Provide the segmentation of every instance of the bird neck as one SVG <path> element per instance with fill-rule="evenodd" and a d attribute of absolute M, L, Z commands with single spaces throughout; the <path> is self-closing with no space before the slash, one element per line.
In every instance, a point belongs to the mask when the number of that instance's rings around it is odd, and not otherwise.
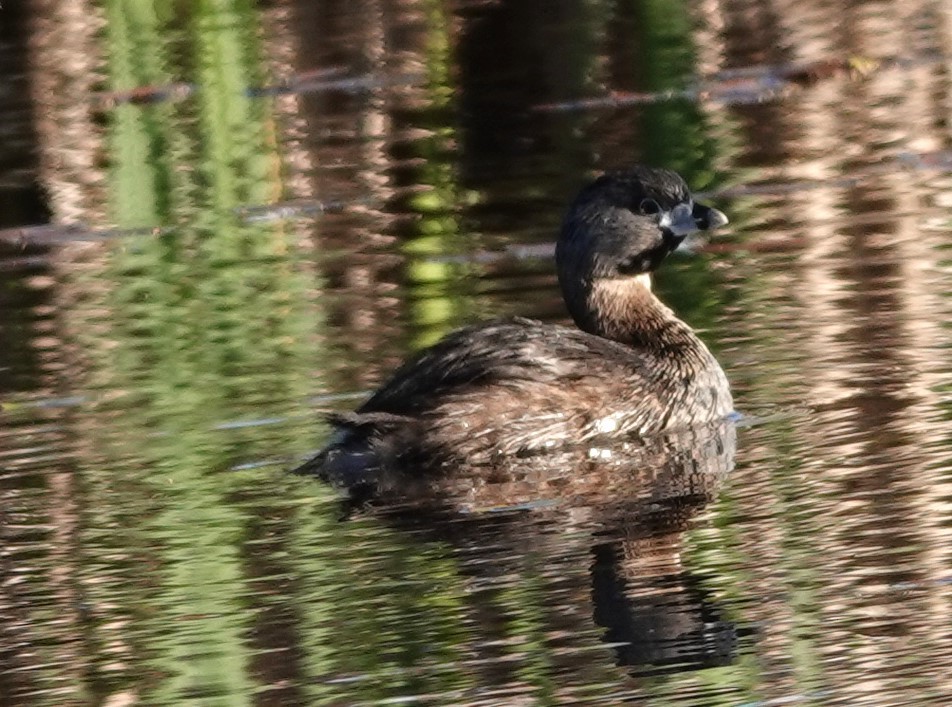
<path fill-rule="evenodd" d="M 577 323 L 584 331 L 640 349 L 669 353 L 686 350 L 703 349 L 703 345 L 688 325 L 681 320 L 652 293 L 649 274 L 644 274 L 633 277 L 603 278 L 591 283 L 586 294 L 586 307 L 581 317 L 576 316 Z"/>

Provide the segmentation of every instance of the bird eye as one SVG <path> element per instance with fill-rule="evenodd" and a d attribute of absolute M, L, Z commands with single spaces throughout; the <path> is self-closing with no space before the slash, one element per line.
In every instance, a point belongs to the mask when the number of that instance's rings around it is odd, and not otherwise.
<path fill-rule="evenodd" d="M 660 206 L 655 200 L 648 198 L 642 200 L 639 207 L 641 214 L 646 215 L 657 215 L 661 210 Z"/>

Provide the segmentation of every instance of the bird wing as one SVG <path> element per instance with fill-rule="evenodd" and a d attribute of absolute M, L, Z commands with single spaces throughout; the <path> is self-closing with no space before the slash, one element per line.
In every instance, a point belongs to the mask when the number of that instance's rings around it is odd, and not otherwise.
<path fill-rule="evenodd" d="M 450 395 L 463 395 L 476 388 L 484 390 L 495 385 L 518 390 L 519 383 L 531 383 L 534 387 L 549 385 L 562 387 L 597 378 L 609 380 L 615 386 L 626 386 L 639 377 L 638 357 L 627 346 L 571 328 L 519 318 L 464 328 L 455 332 L 401 366 L 385 384 L 357 410 L 358 414 L 385 413 L 398 416 L 415 415 L 439 406 Z"/>

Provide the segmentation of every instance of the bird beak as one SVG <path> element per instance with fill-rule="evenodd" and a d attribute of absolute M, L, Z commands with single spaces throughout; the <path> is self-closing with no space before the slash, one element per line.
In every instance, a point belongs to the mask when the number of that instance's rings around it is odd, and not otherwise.
<path fill-rule="evenodd" d="M 700 230 L 712 230 L 723 226 L 729 223 L 727 216 L 722 212 L 714 208 L 701 204 L 694 204 L 692 217 L 696 224 L 696 228 Z"/>
<path fill-rule="evenodd" d="M 701 230 L 711 230 L 728 224 L 728 218 L 720 211 L 702 204 L 686 204 L 682 203 L 667 211 L 663 212 L 659 221 L 659 226 L 678 239 L 678 243 L 687 236 Z"/>

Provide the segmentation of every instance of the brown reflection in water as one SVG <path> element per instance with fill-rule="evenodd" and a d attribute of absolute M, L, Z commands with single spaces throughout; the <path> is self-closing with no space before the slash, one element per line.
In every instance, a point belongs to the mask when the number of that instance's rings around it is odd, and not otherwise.
<path fill-rule="evenodd" d="M 736 627 L 724 620 L 681 560 L 681 535 L 696 524 L 696 516 L 714 497 L 735 463 L 736 429 L 727 421 L 647 440 L 604 439 L 591 447 L 568 448 L 521 459 L 499 460 L 490 467 L 460 466 L 423 482 L 413 470 L 390 472 L 379 480 L 370 504 L 396 528 L 455 546 L 470 582 L 470 609 L 482 630 L 469 648 L 481 678 L 480 689 L 492 688 L 511 695 L 526 687 L 517 680 L 523 657 L 506 648 L 510 631 L 505 591 L 537 577 L 543 594 L 529 601 L 544 608 L 547 655 L 558 662 L 551 670 L 569 685 L 557 698 L 569 699 L 580 684 L 566 678 L 594 669 L 588 647 L 594 634 L 613 647 L 614 661 L 633 675 L 652 675 L 728 664 L 736 652 Z"/>
<path fill-rule="evenodd" d="M 913 685 L 922 694 L 952 694 L 948 665 L 952 650 L 950 604 L 939 600 L 938 583 L 949 580 L 949 536 L 938 502 L 950 489 L 935 455 L 947 441 L 940 422 L 944 414 L 937 385 L 948 378 L 947 336 L 938 323 L 949 316 L 936 270 L 947 235 L 928 223 L 949 214 L 933 208 L 950 179 L 898 167 L 846 187 L 820 188 L 757 205 L 771 229 L 795 235 L 806 246 L 786 271 L 756 263 L 776 296 L 793 298 L 795 316 L 774 344 L 796 352 L 794 385 L 815 410 L 809 419 L 794 421 L 793 437 L 806 463 L 781 493 L 771 488 L 779 483 L 768 468 L 752 466 L 736 496 L 747 516 L 744 546 L 757 595 L 767 597 L 778 582 L 778 566 L 791 542 L 818 557 L 815 623 L 824 629 L 810 637 L 821 659 L 821 675 L 843 700 L 883 703 L 903 702 Z M 843 76 L 801 92 L 763 123 L 765 108 L 732 108 L 746 127 L 747 157 L 771 166 L 778 155 L 791 155 L 779 168 L 784 177 L 832 183 L 876 167 L 904 152 L 948 147 L 949 80 L 944 67 L 936 63 L 877 73 L 858 81 Z M 794 60 L 810 61 L 834 54 L 879 57 L 945 51 L 949 25 L 937 20 L 934 2 L 847 5 L 811 4 L 777 7 Z M 764 697 L 780 697 L 793 686 L 790 655 L 795 653 L 798 618 L 787 600 L 752 603 L 748 614 L 765 628 L 758 647 L 770 677 L 764 687 Z M 791 495 L 809 500 L 814 518 L 790 518 Z M 759 385 L 749 393 L 758 399 L 783 399 L 776 387 Z M 748 34 L 735 51 L 747 56 L 758 34 Z M 906 583 L 920 592 L 897 590 Z"/>
<path fill-rule="evenodd" d="M 104 218 L 104 184 L 100 162 L 102 132 L 94 119 L 90 98 L 101 79 L 101 56 L 96 34 L 104 23 L 97 4 L 83 0 L 68 3 L 55 0 L 38 0 L 31 4 L 32 14 L 30 21 L 31 82 L 40 138 L 42 177 L 56 221 L 95 223 Z"/>
<path fill-rule="evenodd" d="M 301 117 L 307 123 L 308 147 L 315 170 L 311 172 L 312 190 L 322 198 L 335 197 L 357 202 L 343 214 L 328 215 L 319 225 L 317 247 L 322 251 L 345 250 L 350 256 L 326 261 L 321 265 L 325 280 L 323 291 L 329 322 L 341 335 L 332 343 L 340 360 L 352 360 L 349 349 L 364 354 L 374 348 L 380 340 L 393 336 L 398 304 L 393 260 L 377 255 L 394 242 L 391 233 L 395 218 L 383 208 L 396 194 L 389 176 L 395 166 L 389 150 L 395 139 L 392 114 L 396 106 L 412 97 L 413 89 L 394 90 L 380 86 L 356 93 L 334 91 L 300 97 Z M 295 6 L 300 31 L 305 38 L 296 59 L 298 70 L 328 69 L 343 66 L 353 71 L 386 74 L 422 65 L 424 40 L 420 28 L 422 8 L 403 8 L 374 0 L 351 2 L 325 2 Z M 347 369 L 348 384 L 361 388 L 376 380 L 377 361 L 357 370 Z"/>
<path fill-rule="evenodd" d="M 12 494 L 3 499 L 2 522 L 3 545 L 10 550 L 3 567 L 3 645 L 14 652 L 3 674 L 2 693 L 9 695 L 43 694 L 64 703 L 78 699 L 89 657 L 84 643 L 81 580 L 77 559 L 80 497 L 72 448 L 72 414 L 66 409 L 46 411 L 21 409 L 0 412 L 6 432 L 0 439 L 7 461 L 2 483 Z M 37 137 L 38 171 L 54 220 L 60 222 L 97 221 L 102 215 L 103 179 L 98 163 L 101 137 L 89 110 L 88 98 L 98 78 L 96 40 L 99 13 L 87 2 L 68 3 L 41 1 L 29 4 L 23 30 L 29 42 L 27 68 Z M 72 368 L 71 352 L 61 330 L 60 307 L 44 304 L 16 313 L 29 320 L 31 353 L 38 366 L 31 395 L 53 399 L 71 394 L 62 371 Z M 25 292 L 40 293 L 48 303 L 61 303 L 63 294 L 55 278 L 39 274 L 23 278 L 19 285 Z M 5 7 L 0 10 L 0 23 L 12 20 Z"/>
<path fill-rule="evenodd" d="M 783 9 L 772 3 L 750 3 L 745 0 L 704 3 L 704 22 L 700 22 L 695 42 L 699 59 L 699 73 L 704 76 L 728 69 L 757 65 L 782 65 L 794 60 L 784 21 Z M 787 111 L 779 101 L 767 101 L 747 106 L 731 115 L 743 135 L 744 150 L 732 158 L 734 169 L 755 165 L 777 164 L 788 158 L 788 141 L 775 139 L 774 134 L 785 130 L 788 125 Z M 715 105 L 707 105 L 706 110 L 713 113 L 719 110 Z M 724 126 L 723 117 L 714 124 Z"/>
<path fill-rule="evenodd" d="M 277 123 L 278 134 L 275 139 L 280 139 L 283 171 L 280 179 L 285 191 L 281 199 L 314 199 L 319 197 L 311 180 L 311 176 L 315 168 L 315 157 L 308 145 L 308 123 L 302 115 L 302 97 L 293 91 L 279 94 L 272 99 L 273 112 Z M 302 43 L 306 40 L 295 31 L 298 21 L 296 9 L 292 3 L 278 2 L 263 8 L 260 17 L 264 55 L 269 77 L 277 82 L 290 80 L 295 74 L 301 61 Z M 299 225 L 297 232 L 302 236 L 316 241 L 318 234 L 318 221 Z"/>
<path fill-rule="evenodd" d="M 0 694 L 22 695 L 43 691 L 72 700 L 85 663 L 78 630 L 80 619 L 75 567 L 71 561 L 76 522 L 75 490 L 72 481 L 72 465 L 67 461 L 50 462 L 59 456 L 48 452 L 64 446 L 65 437 L 60 415 L 18 424 L 7 415 L 0 415 L 0 455 L 5 461 L 0 479 L 0 655 Z M 38 486 L 43 490 L 38 493 L 23 493 Z"/>

